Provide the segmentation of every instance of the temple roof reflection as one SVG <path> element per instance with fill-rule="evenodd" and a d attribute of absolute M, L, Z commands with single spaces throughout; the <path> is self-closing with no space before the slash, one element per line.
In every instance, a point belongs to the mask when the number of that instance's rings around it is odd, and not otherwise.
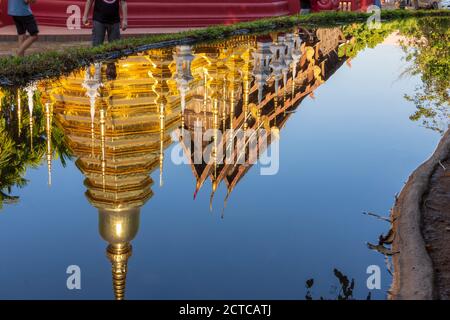
<path fill-rule="evenodd" d="M 339 58 L 337 50 L 346 40 L 339 29 L 320 29 L 312 31 L 296 28 L 286 32 L 260 36 L 250 35 L 236 37 L 222 42 L 152 50 L 118 60 L 96 63 L 59 80 L 36 83 L 26 88 L 28 111 L 30 115 L 30 130 L 33 130 L 34 97 L 38 91 L 46 129 L 46 155 L 50 185 L 53 153 L 52 130 L 54 125 L 64 133 L 67 145 L 76 159 L 76 165 L 85 177 L 86 198 L 99 212 L 99 233 L 108 244 L 106 254 L 112 265 L 113 285 L 116 299 L 124 299 L 128 260 L 132 253 L 132 242 L 139 230 L 140 210 L 153 195 L 154 182 L 151 176 L 153 172 L 159 170 L 159 185 L 163 187 L 165 151 L 173 143 L 171 133 L 178 130 L 179 142 L 184 150 L 195 180 L 194 199 L 209 179 L 212 189 L 210 200 L 211 210 L 215 194 L 220 184 L 225 184 L 226 192 L 223 208 L 236 187 L 254 165 L 250 155 L 254 153 L 259 157 L 273 141 L 280 139 L 282 129 L 305 97 L 310 96 L 345 62 L 345 57 Z M 194 161 L 195 130 L 205 132 L 210 129 L 215 132 L 209 141 L 201 141 L 202 154 L 209 151 L 212 161 Z M 267 143 L 235 143 L 237 130 L 249 131 L 267 130 Z M 223 158 L 226 151 L 230 152 L 234 163 L 226 163 Z M 23 112 L 21 95 L 17 95 L 17 112 Z"/>

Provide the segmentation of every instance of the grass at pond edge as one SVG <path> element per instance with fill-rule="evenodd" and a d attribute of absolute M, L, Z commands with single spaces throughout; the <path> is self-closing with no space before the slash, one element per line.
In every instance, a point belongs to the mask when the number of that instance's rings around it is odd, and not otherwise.
<path fill-rule="evenodd" d="M 228 25 L 219 25 L 201 29 L 169 34 L 151 35 L 134 38 L 128 38 L 109 44 L 94 48 L 71 48 L 60 51 L 49 51 L 42 53 L 37 53 L 24 57 L 10 57 L 0 58 L 0 85 L 7 86 L 19 86 L 24 85 L 34 80 L 49 78 L 67 74 L 79 68 L 90 64 L 96 61 L 114 59 L 141 51 L 184 44 L 192 44 L 204 41 L 220 40 L 233 36 L 287 28 L 297 25 L 302 25 L 327 27 L 366 21 L 371 14 L 355 12 L 323 12 L 306 15 L 300 15 L 277 17 Z M 443 16 L 450 17 L 450 10 L 386 10 L 381 13 L 381 21 L 390 21 L 400 19 L 415 18 L 431 16 Z"/>

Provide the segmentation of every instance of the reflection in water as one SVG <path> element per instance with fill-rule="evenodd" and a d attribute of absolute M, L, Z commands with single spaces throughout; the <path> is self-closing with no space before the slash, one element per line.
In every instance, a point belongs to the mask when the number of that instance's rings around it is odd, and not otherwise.
<path fill-rule="evenodd" d="M 444 120 L 448 119 L 447 89 L 448 73 L 435 71 L 444 70 L 447 62 L 445 53 L 433 56 L 434 48 L 442 49 L 440 37 L 425 25 L 414 27 L 384 24 L 380 30 L 368 30 L 364 24 L 352 24 L 338 29 L 294 30 L 262 36 L 240 36 L 222 42 L 153 50 L 119 60 L 98 63 L 59 80 L 35 82 L 25 88 L 0 91 L 0 205 L 18 201 L 14 188 L 26 186 L 25 173 L 27 168 L 39 166 L 43 160 L 48 172 L 48 185 L 52 184 L 52 163 L 58 157 L 63 164 L 73 156 L 79 169 L 84 174 L 87 200 L 98 210 L 100 235 L 107 243 L 106 254 L 112 266 L 113 287 L 117 300 L 125 297 L 127 265 L 132 253 L 132 243 L 139 230 L 140 210 L 153 195 L 154 173 L 159 172 L 158 183 L 161 187 L 164 182 L 164 165 L 170 160 L 164 155 L 173 141 L 184 151 L 185 160 L 189 163 L 195 183 L 194 200 L 207 184 L 211 184 L 210 206 L 212 210 L 215 195 L 221 183 L 227 188 L 223 201 L 222 214 L 236 187 L 255 163 L 250 156 L 255 154 L 259 157 L 279 139 L 283 139 L 283 128 L 304 98 L 311 95 L 342 65 L 368 46 L 373 47 L 394 30 L 414 30 L 414 35 L 407 32 L 405 36 L 428 39 L 427 43 L 416 43 L 411 56 L 415 67 L 413 73 L 421 73 L 427 94 L 417 102 L 426 102 L 435 96 L 443 109 Z M 204 134 L 209 128 L 214 132 L 210 139 L 202 142 L 200 151 L 210 155 L 211 161 L 195 161 L 195 133 L 198 129 Z M 240 130 L 251 132 L 256 129 L 265 129 L 267 143 L 250 143 L 249 138 L 240 144 L 235 134 Z M 342 287 L 340 298 L 353 298 L 354 283 L 340 272 L 336 274 Z M 435 120 L 434 109 L 418 105 L 418 117 Z M 224 163 L 225 150 L 231 153 L 235 164 Z M 217 133 L 225 131 L 230 134 L 222 136 Z M 177 131 L 176 140 L 170 135 Z M 309 281 L 307 290 L 315 283 Z M 308 296 L 313 299 L 313 290 Z M 337 235 L 331 232 L 327 236 Z"/>
<path fill-rule="evenodd" d="M 406 72 L 412 75 L 420 75 L 422 81 L 421 85 L 417 87 L 413 95 L 405 95 L 406 99 L 412 102 L 416 105 L 416 112 L 409 118 L 414 121 L 419 121 L 426 127 L 439 132 L 443 134 L 447 129 L 449 124 L 450 114 L 449 104 L 450 102 L 450 45 L 450 19 L 446 18 L 434 19 L 427 18 L 415 21 L 414 25 L 406 30 L 405 35 L 409 37 L 407 41 L 402 43 L 403 49 L 407 55 L 406 59 L 413 62 L 410 67 Z"/>
<path fill-rule="evenodd" d="M 53 158 L 59 158 L 64 167 L 67 159 L 71 159 L 71 154 L 65 141 L 64 134 L 60 128 L 52 125 L 51 103 L 42 107 L 40 100 L 41 94 L 35 85 L 31 85 L 23 90 L 14 90 L 10 92 L 0 92 L 0 204 L 0 208 L 6 203 L 17 202 L 19 197 L 12 195 L 12 189 L 26 187 L 27 181 L 24 177 L 26 169 L 39 167 L 43 158 L 48 158 L 49 184 L 51 184 L 51 162 Z M 28 107 L 28 112 L 24 112 L 26 103 Z M 38 109 L 34 106 L 38 102 Z"/>
<path fill-rule="evenodd" d="M 51 96 L 57 123 L 63 128 L 70 148 L 78 159 L 75 164 L 85 176 L 86 196 L 92 205 L 99 209 L 99 227 L 101 236 L 108 242 L 107 255 L 112 264 L 115 295 L 118 300 L 124 297 L 127 263 L 132 251 L 131 242 L 138 232 L 140 209 L 153 194 L 150 186 L 154 184 L 149 174 L 159 167 L 162 175 L 164 156 L 164 150 L 170 143 L 169 132 L 179 126 L 179 97 L 170 94 L 172 84 L 170 67 L 173 61 L 168 57 L 172 51 L 168 49 L 149 53 L 145 56 L 131 57 L 116 63 L 97 64 L 86 70 L 85 75 L 79 74 L 63 79 L 59 86 L 54 88 Z"/>
<path fill-rule="evenodd" d="M 321 300 L 355 300 L 354 296 L 355 284 L 355 280 L 352 278 L 351 280 L 343 273 L 339 270 L 335 268 L 333 271 L 334 275 L 339 282 L 339 287 L 333 285 L 332 290 L 336 297 L 325 297 L 321 296 L 317 298 L 315 298 L 313 293 L 313 289 L 315 282 L 314 278 L 308 279 L 305 283 L 306 291 L 305 300 L 312 300 L 316 299 Z M 371 293 L 370 290 L 365 300 L 371 300 Z"/>
<path fill-rule="evenodd" d="M 267 138 L 269 142 L 279 138 L 281 130 L 301 101 L 328 79 L 347 59 L 346 54 L 338 54 L 339 48 L 351 40 L 344 37 L 339 28 L 311 30 L 296 29 L 288 33 L 276 33 L 266 36 L 240 36 L 223 42 L 154 50 L 119 60 L 98 63 L 55 82 L 40 82 L 18 91 L 17 102 L 9 101 L 12 108 L 1 114 L 5 116 L 16 110 L 14 120 L 5 117 L 10 123 L 1 128 L 18 128 L 17 137 L 28 139 L 26 154 L 36 154 L 36 166 L 43 156 L 46 160 L 50 185 L 52 161 L 56 153 L 63 161 L 69 154 L 77 158 L 76 165 L 85 177 L 86 197 L 99 212 L 99 232 L 108 245 L 106 253 L 112 265 L 113 285 L 116 299 L 124 299 L 128 260 L 132 253 L 132 242 L 139 230 L 140 209 L 153 195 L 151 173 L 159 168 L 159 185 L 163 186 L 164 152 L 171 143 L 170 133 L 181 128 L 179 138 L 189 160 L 196 183 L 194 198 L 208 179 L 212 183 L 211 205 L 218 186 L 222 182 L 228 187 L 224 207 L 231 193 L 252 166 L 248 156 L 256 147 L 258 156 L 265 151 L 260 144 L 235 144 L 233 134 L 220 140 L 216 135 L 212 139 L 214 147 L 210 151 L 212 162 L 195 164 L 193 151 L 195 130 L 233 131 L 266 128 L 269 132 Z M 218 158 L 219 149 L 233 148 L 233 159 L 246 159 L 240 164 L 225 164 Z M 28 98 L 28 119 L 23 119 L 22 95 Z M 23 135 L 23 124 L 28 121 L 28 136 Z M 203 147 L 206 152 L 209 142 L 205 140 Z M 8 185 L 2 177 L 2 189 Z M 16 176 L 22 177 L 25 166 Z"/>

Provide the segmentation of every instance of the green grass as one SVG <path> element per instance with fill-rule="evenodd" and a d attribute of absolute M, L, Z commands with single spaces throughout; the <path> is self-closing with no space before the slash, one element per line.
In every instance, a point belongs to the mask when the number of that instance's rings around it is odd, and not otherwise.
<path fill-rule="evenodd" d="M 278 17 L 228 25 L 219 25 L 201 29 L 162 35 L 151 35 L 134 38 L 128 38 L 109 44 L 94 48 L 71 48 L 61 51 L 50 51 L 34 54 L 24 57 L 0 58 L 0 85 L 7 86 L 22 86 L 34 80 L 49 78 L 67 74 L 79 68 L 101 60 L 113 59 L 132 54 L 136 52 L 182 44 L 192 44 L 200 42 L 218 40 L 241 34 L 268 32 L 278 29 L 285 29 L 296 25 L 321 27 L 347 24 L 366 21 L 370 14 L 365 13 L 349 12 L 323 12 L 313 14 Z M 390 21 L 399 19 L 416 18 L 428 16 L 450 16 L 450 12 L 443 10 L 388 10 L 382 12 L 381 17 L 382 21 Z"/>

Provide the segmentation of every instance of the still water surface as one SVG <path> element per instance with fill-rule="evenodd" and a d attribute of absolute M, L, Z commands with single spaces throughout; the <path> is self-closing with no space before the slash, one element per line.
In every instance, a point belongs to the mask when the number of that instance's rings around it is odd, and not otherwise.
<path fill-rule="evenodd" d="M 332 271 L 336 268 L 355 281 L 354 298 L 363 299 L 370 293 L 366 286 L 367 266 L 378 265 L 381 269 L 381 290 L 371 290 L 372 298 L 385 299 L 391 282 L 384 256 L 367 248 L 366 242 L 376 242 L 377 236 L 388 229 L 388 223 L 361 214 L 368 211 L 387 216 L 397 193 L 411 172 L 430 155 L 440 138 L 440 134 L 408 119 L 417 108 L 403 96 L 413 93 L 421 82 L 420 75 L 402 75 L 412 62 L 405 62 L 405 52 L 396 41 L 386 41 L 371 49 L 364 49 L 351 59 L 340 50 L 348 41 L 339 29 L 298 30 L 292 33 L 267 36 L 244 36 L 219 43 L 154 50 L 124 59 L 97 64 L 59 80 L 40 82 L 30 89 L 32 100 L 28 101 L 26 88 L 19 90 L 22 121 L 14 121 L 18 110 L 17 96 L 4 90 L 2 117 L 10 119 L 13 134 L 25 150 L 32 150 L 42 157 L 36 168 L 29 167 L 24 176 L 29 182 L 24 188 L 12 187 L 10 194 L 20 198 L 4 202 L 0 214 L 0 299 L 113 299 L 112 270 L 118 298 L 123 294 L 122 280 L 126 272 L 126 299 L 305 299 L 305 282 L 314 277 L 313 298 L 336 298 L 340 285 Z M 190 134 L 197 122 L 214 129 L 270 127 L 280 129 L 270 136 L 270 142 L 279 144 L 279 171 L 273 175 L 260 175 L 261 164 L 219 165 L 176 165 L 172 160 L 171 152 L 181 144 L 170 140 L 170 132 L 181 127 Z M 70 264 L 81 267 L 81 290 L 68 290 L 66 269 Z M 29 104 L 34 105 L 33 142 L 29 133 Z M 64 168 L 57 153 L 73 155 Z M 186 146 L 192 143 L 185 138 L 181 143 Z"/>

